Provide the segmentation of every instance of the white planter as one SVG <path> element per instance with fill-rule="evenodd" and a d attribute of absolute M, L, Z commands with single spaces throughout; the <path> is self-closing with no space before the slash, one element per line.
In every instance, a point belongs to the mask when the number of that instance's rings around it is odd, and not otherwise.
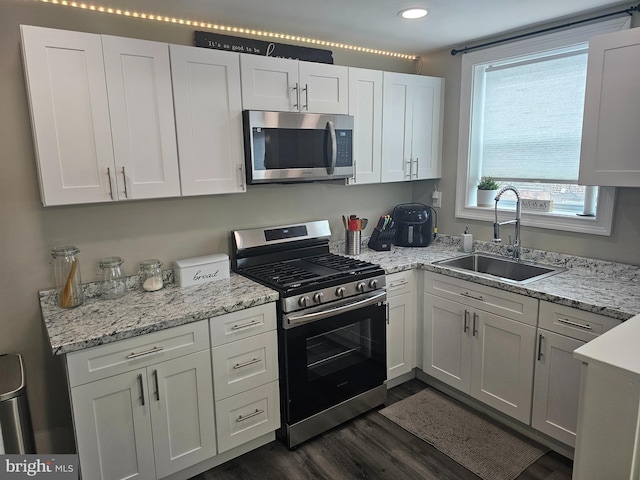
<path fill-rule="evenodd" d="M 498 191 L 499 190 L 483 190 L 477 189 L 477 207 L 494 207 L 495 203 L 495 197 Z"/>

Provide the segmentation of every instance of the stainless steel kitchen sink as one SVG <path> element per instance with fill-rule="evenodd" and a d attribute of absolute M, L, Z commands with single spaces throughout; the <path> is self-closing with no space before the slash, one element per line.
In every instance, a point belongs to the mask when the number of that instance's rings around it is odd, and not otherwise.
<path fill-rule="evenodd" d="M 567 270 L 563 268 L 546 266 L 530 263 L 484 254 L 471 254 L 451 259 L 434 262 L 434 264 L 455 269 L 490 275 L 505 280 L 518 283 L 525 283 L 541 279 Z"/>

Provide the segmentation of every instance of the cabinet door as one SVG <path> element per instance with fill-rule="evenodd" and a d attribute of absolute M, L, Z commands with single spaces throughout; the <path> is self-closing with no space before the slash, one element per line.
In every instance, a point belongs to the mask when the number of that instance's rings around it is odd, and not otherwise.
<path fill-rule="evenodd" d="M 424 372 L 465 393 L 469 393 L 471 373 L 471 340 L 470 309 L 459 303 L 443 299 L 429 294 L 424 294 L 424 301 L 423 371 Z"/>
<path fill-rule="evenodd" d="M 214 411 L 210 356 L 209 349 L 148 367 L 148 376 L 155 457 L 155 461 L 158 479 L 164 477 L 212 457 L 216 454 Z"/>
<path fill-rule="evenodd" d="M 640 186 L 640 163 L 637 158 L 640 147 L 640 137 L 637 133 L 637 126 L 640 122 L 640 99 L 637 93 L 637 88 L 640 83 L 640 32 L 635 27 L 629 30 L 591 37 L 589 41 L 589 49 L 579 176 L 578 183 L 586 185 L 615 186 Z"/>
<path fill-rule="evenodd" d="M 529 425 L 531 405 L 535 344 L 535 327 L 507 318 L 481 311 L 472 312 L 471 332 L 473 337 L 471 387 L 470 394 L 484 403 Z"/>
<path fill-rule="evenodd" d="M 21 26 L 23 57 L 41 192 L 42 203 L 46 206 L 110 201 L 117 198 L 114 185 L 113 198 L 110 194 L 110 183 L 115 181 L 113 149 L 102 50 L 102 41 L 99 35 L 27 26 Z"/>
<path fill-rule="evenodd" d="M 356 184 L 381 183 L 382 137 L 382 96 L 383 72 L 374 70 L 349 68 L 349 114 L 354 116 L 353 149 L 356 170 L 355 177 L 349 182 Z"/>
<path fill-rule="evenodd" d="M 243 169 L 242 106 L 240 80 L 239 54 L 191 47 L 171 45 L 170 50 L 177 137 L 182 195 L 197 195 L 242 192 L 246 190 Z"/>
<path fill-rule="evenodd" d="M 298 88 L 298 61 L 289 59 L 266 57 L 251 55 L 240 55 L 241 67 L 241 80 L 243 109 L 248 110 L 285 111 L 299 111 L 300 92 Z"/>
<path fill-rule="evenodd" d="M 299 62 L 300 112 L 339 114 L 347 114 L 349 109 L 349 92 L 348 67 L 310 62 Z"/>
<path fill-rule="evenodd" d="M 72 405 L 77 445 L 82 477 L 88 479 L 156 479 L 149 405 L 151 401 L 147 387 L 147 379 L 145 369 L 134 371 L 125 373 L 80 386 L 71 389 Z"/>
<path fill-rule="evenodd" d="M 415 351 L 416 335 L 415 300 L 412 292 L 406 293 L 388 298 L 389 310 L 389 324 L 387 330 L 387 381 L 404 374 L 410 372 L 416 365 Z"/>
<path fill-rule="evenodd" d="M 575 445 L 581 377 L 582 361 L 573 358 L 573 351 L 586 343 L 585 342 L 544 330 L 538 330 L 538 354 L 535 371 L 533 405 L 531 426 L 572 447 Z"/>
<path fill-rule="evenodd" d="M 117 177 L 119 199 L 135 199 L 180 196 L 180 189 L 168 46 L 162 43 L 108 36 L 103 36 L 102 40 Z"/>
<path fill-rule="evenodd" d="M 441 145 L 443 114 L 444 80 L 440 78 L 421 76 L 416 75 L 413 79 L 412 100 L 411 149 L 412 162 L 414 162 L 412 170 L 412 179 L 426 179 L 439 178 L 441 173 Z"/>
<path fill-rule="evenodd" d="M 382 182 L 388 182 L 407 181 L 411 179 L 411 120 L 412 111 L 410 80 L 410 75 L 388 72 L 384 72 L 383 91 L 383 110 L 384 114 L 382 128 Z"/>

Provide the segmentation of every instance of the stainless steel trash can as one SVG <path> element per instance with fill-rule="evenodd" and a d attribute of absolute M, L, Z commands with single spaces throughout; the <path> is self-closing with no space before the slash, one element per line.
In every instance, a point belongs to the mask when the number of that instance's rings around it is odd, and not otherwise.
<path fill-rule="evenodd" d="M 32 427 L 26 391 L 26 386 L 24 366 L 22 356 L 18 354 L 2 354 L 0 358 L 0 454 L 23 454 L 36 453 Z"/>

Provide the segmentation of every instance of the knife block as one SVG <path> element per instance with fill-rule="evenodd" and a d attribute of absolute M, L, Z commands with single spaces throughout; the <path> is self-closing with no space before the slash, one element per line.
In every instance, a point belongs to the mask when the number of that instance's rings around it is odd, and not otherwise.
<path fill-rule="evenodd" d="M 375 229 L 372 233 L 368 243 L 368 248 L 378 251 L 389 251 L 393 242 L 395 238 L 395 229 L 383 230 L 379 230 Z"/>

